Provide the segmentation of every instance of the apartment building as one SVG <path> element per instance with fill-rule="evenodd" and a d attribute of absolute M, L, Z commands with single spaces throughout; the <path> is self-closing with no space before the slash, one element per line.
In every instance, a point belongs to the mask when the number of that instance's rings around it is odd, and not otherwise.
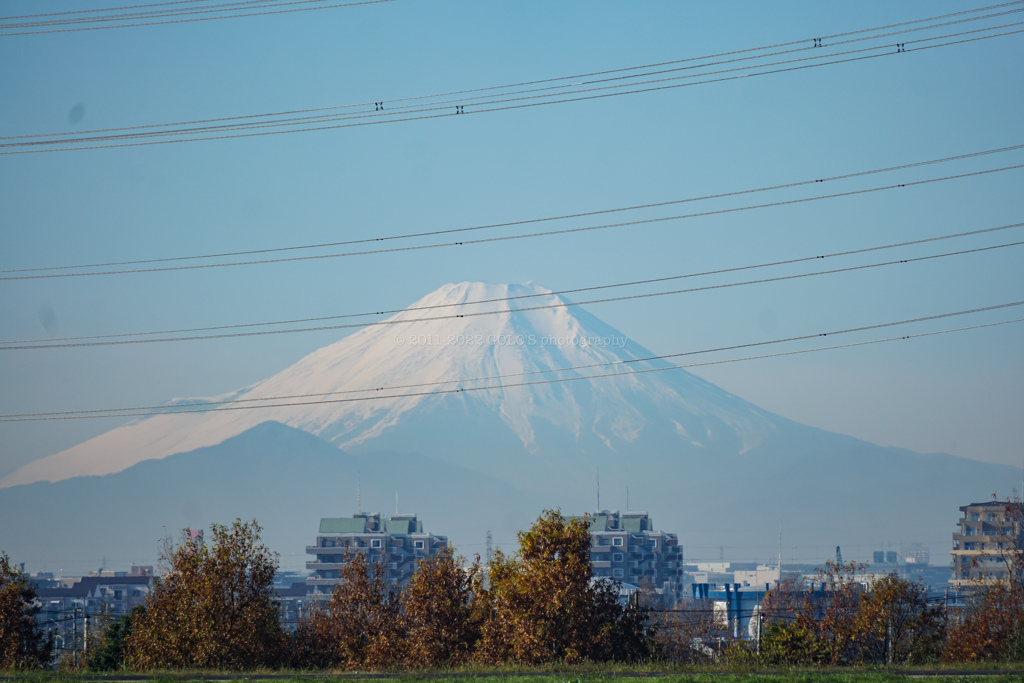
<path fill-rule="evenodd" d="M 1008 553 L 1020 550 L 1024 544 L 1019 525 L 1014 523 L 1007 514 L 1012 505 L 1006 501 L 993 501 L 984 503 L 973 503 L 959 508 L 962 515 L 958 522 L 958 529 L 953 535 L 953 546 L 951 552 L 953 564 L 953 576 L 949 583 L 958 587 L 981 585 L 1006 580 L 1009 572 Z"/>
<path fill-rule="evenodd" d="M 363 553 L 369 563 L 380 563 L 384 565 L 386 581 L 397 587 L 404 587 L 412 577 L 419 561 L 436 555 L 449 544 L 447 537 L 424 532 L 422 522 L 413 514 L 396 514 L 386 519 L 378 513 L 359 513 L 350 517 L 321 519 L 315 546 L 306 547 L 306 553 L 314 556 L 305 566 L 314 574 L 306 581 L 310 594 L 319 599 L 327 599 L 340 580 L 340 573 L 346 562 L 346 554 Z"/>
<path fill-rule="evenodd" d="M 592 571 L 595 577 L 607 578 L 628 584 L 652 586 L 669 606 L 682 598 L 683 582 L 683 548 L 679 544 L 677 535 L 654 529 L 653 522 L 646 512 L 629 511 L 625 512 L 603 510 L 590 514 L 591 550 Z"/>

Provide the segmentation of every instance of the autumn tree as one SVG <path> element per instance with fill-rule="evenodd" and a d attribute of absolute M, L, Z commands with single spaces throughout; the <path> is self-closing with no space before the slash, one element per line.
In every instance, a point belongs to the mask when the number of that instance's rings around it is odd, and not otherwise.
<path fill-rule="evenodd" d="M 719 659 L 730 633 L 723 622 L 715 616 L 711 600 L 696 599 L 691 601 L 678 603 L 674 609 L 659 614 L 657 618 L 657 639 L 659 655 L 674 663 L 703 665 L 713 663 Z"/>
<path fill-rule="evenodd" d="M 862 597 L 853 624 L 857 646 L 859 663 L 916 664 L 937 659 L 945 636 L 945 616 L 941 606 L 929 603 L 926 585 L 922 582 L 913 582 L 894 575 L 887 575 L 874 582 Z"/>
<path fill-rule="evenodd" d="M 44 634 L 36 621 L 40 608 L 33 603 L 37 595 L 35 586 L 26 574 L 13 565 L 6 553 L 0 553 L 0 669 L 17 669 L 46 667 L 52 659 L 53 639 Z"/>
<path fill-rule="evenodd" d="M 608 582 L 591 580 L 589 524 L 586 519 L 565 519 L 558 511 L 544 511 L 529 531 L 518 533 L 519 557 L 507 557 L 499 549 L 489 565 L 489 586 L 485 597 L 488 611 L 482 630 L 479 658 L 490 663 L 513 662 L 527 664 L 561 661 L 571 663 L 583 660 L 638 659 L 649 654 L 650 640 L 645 618 L 622 619 L 626 614 L 618 602 L 616 589 Z M 631 645 L 624 650 L 620 647 L 625 637 Z"/>
<path fill-rule="evenodd" d="M 386 580 L 384 566 L 378 563 L 369 563 L 364 554 L 348 552 L 338 582 L 326 606 L 315 610 L 300 622 L 294 638 L 296 663 L 301 667 L 324 668 L 342 667 L 350 669 L 387 668 L 403 661 L 405 654 L 405 620 L 400 608 L 399 594 Z"/>
<path fill-rule="evenodd" d="M 255 520 L 248 522 L 237 520 L 229 527 L 215 524 L 212 528 L 212 543 L 184 534 L 170 561 L 170 572 L 155 587 L 147 602 L 147 610 L 134 616 L 127 642 L 128 662 L 135 669 L 184 668 L 244 669 L 277 666 L 284 651 L 284 636 L 279 621 L 278 605 L 272 584 L 278 564 L 277 555 L 260 543 L 261 528 Z"/>
<path fill-rule="evenodd" d="M 950 663 L 989 661 L 1024 661 L 1024 605 L 1021 598 L 1009 583 L 999 583 L 984 588 L 974 603 L 966 611 L 958 622 L 950 626 L 948 638 L 942 651 L 942 661 Z"/>
<path fill-rule="evenodd" d="M 858 636 L 855 618 L 861 602 L 862 586 L 853 580 L 856 573 L 865 571 L 866 565 L 853 562 L 842 564 L 827 560 L 825 568 L 817 570 L 817 581 L 821 584 L 822 596 L 818 600 L 812 595 L 807 596 L 794 624 L 805 632 L 812 634 L 816 644 L 816 652 L 827 664 L 834 665 L 850 664 L 857 660 Z"/>
<path fill-rule="evenodd" d="M 807 607 L 807 589 L 799 577 L 791 576 L 780 581 L 767 592 L 763 600 L 754 611 L 753 618 L 757 619 L 759 655 L 761 662 L 775 666 L 809 665 L 818 661 L 821 657 L 814 634 L 804 626 L 796 623 L 799 616 Z"/>
<path fill-rule="evenodd" d="M 942 652 L 942 660 L 946 662 L 1001 661 L 1024 661 L 1024 502 L 1019 498 L 1013 498 L 1005 505 L 1001 519 L 997 520 L 999 531 L 996 549 L 1006 568 L 1006 579 L 983 585 L 977 592 L 972 604 L 950 628 L 949 635 Z"/>
<path fill-rule="evenodd" d="M 406 664 L 413 668 L 448 666 L 464 663 L 472 657 L 476 643 L 481 636 L 482 616 L 476 600 L 484 592 L 479 558 L 465 570 L 462 566 L 462 558 L 456 559 L 451 548 L 445 548 L 436 556 L 420 561 L 409 585 L 402 595 L 401 600 L 407 631 Z"/>

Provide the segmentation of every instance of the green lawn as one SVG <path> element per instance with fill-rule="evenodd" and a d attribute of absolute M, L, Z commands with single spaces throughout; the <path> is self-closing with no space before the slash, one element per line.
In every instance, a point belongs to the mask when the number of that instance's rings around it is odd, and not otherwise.
<path fill-rule="evenodd" d="M 178 674 L 149 675 L 128 673 L 90 674 L 34 674 L 0 673 L 0 680 L 21 680 L 41 683 L 60 682 L 145 681 L 183 683 L 191 681 L 264 681 L 282 682 L 337 681 L 348 683 L 378 683 L 383 680 L 399 683 L 440 683 L 447 681 L 466 683 L 636 683 L 647 680 L 669 683 L 894 683 L 915 680 L 933 680 L 954 683 L 1022 683 L 1024 674 L 1014 671 L 939 670 L 918 670 L 903 672 L 812 672 L 756 673 L 661 672 L 655 671 L 594 673 L 571 672 L 501 673 L 476 672 L 405 674 L 367 674 L 363 673 L 307 674 L 250 673 L 246 674 L 185 672 Z"/>

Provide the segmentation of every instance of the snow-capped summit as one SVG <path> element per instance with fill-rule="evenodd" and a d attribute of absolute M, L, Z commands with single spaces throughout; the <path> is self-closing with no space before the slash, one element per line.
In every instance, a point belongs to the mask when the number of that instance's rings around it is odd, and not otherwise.
<path fill-rule="evenodd" d="M 177 399 L 167 404 L 167 413 L 140 419 L 59 453 L 33 462 L 0 480 L 0 487 L 118 472 L 140 462 L 218 444 L 270 419 L 306 431 L 347 450 L 384 449 L 425 452 L 476 469 L 493 469 L 479 460 L 509 453 L 508 443 L 541 459 L 583 457 L 596 463 L 653 446 L 679 453 L 702 449 L 708 452 L 742 453 L 759 444 L 781 420 L 682 370 L 636 374 L 630 371 L 665 366 L 659 361 L 630 362 L 653 354 L 603 322 L 543 287 L 467 282 L 442 286 L 401 312 L 316 351 L 272 377 L 235 392 L 211 399 Z M 213 412 L 175 413 L 191 402 L 228 401 Z"/>
<path fill-rule="evenodd" d="M 626 336 L 546 289 L 532 285 L 448 284 L 397 314 L 316 351 L 268 379 L 219 398 L 221 411 L 177 414 L 190 400 L 169 401 L 162 414 L 146 417 L 24 467 L 0 481 L 0 536 L 7 551 L 38 562 L 51 546 L 97 563 L 102 555 L 148 558 L 161 529 L 203 526 L 241 516 L 267 523 L 267 540 L 299 569 L 317 519 L 361 509 L 360 496 L 374 507 L 398 494 L 466 553 L 481 548 L 486 533 L 507 544 L 545 507 L 577 513 L 638 502 L 687 545 L 690 557 L 720 556 L 724 543 L 747 548 L 759 558 L 774 556 L 780 526 L 802 546 L 876 543 L 881 528 L 893 539 L 938 539 L 960 505 L 1006 485 L 1014 477 L 1011 468 L 943 455 L 923 455 L 876 445 L 799 424 L 764 411 L 684 371 L 668 367 Z"/>

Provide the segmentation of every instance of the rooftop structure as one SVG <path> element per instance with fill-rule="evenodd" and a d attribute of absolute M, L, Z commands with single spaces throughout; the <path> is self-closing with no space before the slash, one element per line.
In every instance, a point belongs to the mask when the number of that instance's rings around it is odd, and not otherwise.
<path fill-rule="evenodd" d="M 365 555 L 368 563 L 380 563 L 384 565 L 386 581 L 397 587 L 404 587 L 412 577 L 419 561 L 436 555 L 448 545 L 447 537 L 424 532 L 422 522 L 413 514 L 397 514 L 383 519 L 379 513 L 358 513 L 350 517 L 321 519 L 316 545 L 307 547 L 305 552 L 316 557 L 307 562 L 306 567 L 314 573 L 306 582 L 311 594 L 325 600 L 340 582 L 340 573 L 346 562 L 346 555 L 357 553 Z"/>

